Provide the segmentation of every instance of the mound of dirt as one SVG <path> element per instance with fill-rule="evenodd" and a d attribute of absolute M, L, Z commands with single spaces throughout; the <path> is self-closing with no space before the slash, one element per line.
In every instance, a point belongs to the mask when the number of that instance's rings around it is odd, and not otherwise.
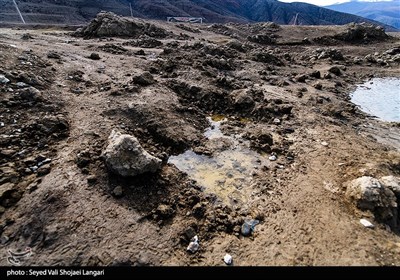
<path fill-rule="evenodd" d="M 149 23 L 143 23 L 136 19 L 128 18 L 119 16 L 111 12 L 100 12 L 88 25 L 84 27 L 77 30 L 74 34 L 76 36 L 81 36 L 86 38 L 103 37 L 131 37 L 136 38 L 142 35 L 147 35 L 151 37 L 159 38 L 163 38 L 167 37 L 168 33 L 166 30 Z"/>
<path fill-rule="evenodd" d="M 321 43 L 333 43 L 337 41 L 352 43 L 357 43 L 362 42 L 366 43 L 385 40 L 390 38 L 385 32 L 383 27 L 371 24 L 365 23 L 358 24 L 354 23 L 349 23 L 351 24 L 346 25 L 346 29 L 343 31 L 336 34 L 332 36 L 324 36 L 314 39 Z"/>

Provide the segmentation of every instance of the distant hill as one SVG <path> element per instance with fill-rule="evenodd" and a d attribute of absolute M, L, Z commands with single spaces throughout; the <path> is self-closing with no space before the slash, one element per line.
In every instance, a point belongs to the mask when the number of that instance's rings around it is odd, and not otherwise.
<path fill-rule="evenodd" d="M 31 23 L 79 24 L 87 22 L 102 10 L 109 11 L 126 16 L 130 16 L 130 4 L 133 16 L 142 18 L 166 20 L 167 16 L 185 16 L 204 17 L 204 22 L 213 23 L 238 22 L 260 22 L 271 21 L 281 24 L 316 25 L 341 25 L 353 22 L 359 23 L 363 22 L 378 23 L 358 16 L 342 13 L 305 3 L 285 3 L 274 0 L 51 0 L 18 0 L 17 2 L 26 22 Z M 11 0 L 0 0 L 0 22 L 16 22 L 21 21 Z"/>
<path fill-rule="evenodd" d="M 386 2 L 382 1 L 378 2 L 364 2 L 354 1 L 346 3 L 332 5 L 324 7 L 337 11 L 348 13 L 364 17 L 370 19 L 375 20 L 394 27 L 400 29 L 400 1 L 396 0 L 397 1 Z"/>

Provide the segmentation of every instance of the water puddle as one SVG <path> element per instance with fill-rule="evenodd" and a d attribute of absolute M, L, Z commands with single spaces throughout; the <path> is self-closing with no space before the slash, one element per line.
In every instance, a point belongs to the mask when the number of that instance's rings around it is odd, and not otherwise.
<path fill-rule="evenodd" d="M 351 96 L 351 100 L 354 104 L 359 105 L 361 110 L 371 115 L 378 117 L 379 120 L 388 121 L 400 122 L 400 78 L 376 78 L 359 86 Z"/>
<path fill-rule="evenodd" d="M 250 187 L 253 177 L 252 173 L 263 165 L 267 165 L 267 158 L 250 149 L 247 142 L 241 139 L 238 135 L 230 136 L 224 135 L 220 129 L 220 125 L 226 120 L 222 119 L 209 118 L 211 126 L 205 131 L 204 135 L 208 138 L 209 142 L 230 143 L 219 150 L 214 152 L 213 156 L 209 156 L 198 154 L 191 150 L 188 150 L 182 154 L 170 157 L 168 162 L 173 164 L 180 170 L 185 173 L 199 185 L 203 187 L 205 192 L 214 194 L 225 204 L 234 205 L 248 202 L 251 191 Z"/>

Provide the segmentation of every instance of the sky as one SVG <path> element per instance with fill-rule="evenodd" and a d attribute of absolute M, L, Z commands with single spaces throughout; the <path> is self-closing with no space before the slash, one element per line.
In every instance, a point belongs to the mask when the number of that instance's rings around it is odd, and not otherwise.
<path fill-rule="evenodd" d="M 278 1 L 285 2 L 303 2 L 312 4 L 320 6 L 325 6 L 339 3 L 350 2 L 350 0 L 295 0 L 280 0 Z M 372 0 L 361 0 L 359 1 L 370 2 L 376 2 L 378 1 Z M 378 0 L 381 1 L 394 1 L 392 0 Z M 399 0 L 394 0 L 397 1 Z"/>

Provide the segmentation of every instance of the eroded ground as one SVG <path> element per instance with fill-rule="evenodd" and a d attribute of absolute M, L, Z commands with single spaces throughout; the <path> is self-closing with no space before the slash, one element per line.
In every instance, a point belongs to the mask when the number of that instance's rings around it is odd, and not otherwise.
<path fill-rule="evenodd" d="M 364 175 L 375 176 L 400 175 L 400 134 L 398 124 L 379 122 L 365 115 L 349 102 L 348 94 L 356 84 L 373 77 L 400 76 L 399 63 L 384 55 L 386 51 L 400 46 L 399 39 L 340 43 L 328 39 L 338 30 L 330 27 L 310 27 L 263 25 L 201 25 L 189 27 L 154 22 L 171 33 L 164 37 L 83 39 L 65 31 L 43 30 L 0 29 L 0 71 L 10 82 L 1 85 L 0 121 L 1 143 L 1 232 L 0 265 L 7 265 L 7 250 L 19 251 L 31 246 L 34 255 L 22 261 L 24 265 L 225 265 L 222 259 L 226 252 L 233 256 L 234 265 L 400 265 L 400 247 L 399 228 L 375 219 L 373 213 L 359 210 L 345 199 L 343 183 Z M 216 157 L 234 145 L 244 144 L 261 156 L 251 171 L 246 158 L 238 156 L 236 171 L 240 172 L 241 161 L 246 162 L 245 176 L 229 184 L 230 191 L 222 198 L 177 169 L 168 159 L 189 150 L 203 156 Z M 132 178 L 122 178 L 108 173 L 101 156 L 112 128 L 136 136 L 147 151 L 163 160 L 165 164 L 160 172 Z M 208 117 L 222 115 L 221 131 L 227 138 L 207 138 L 204 133 L 210 125 Z M 251 237 L 244 237 L 239 232 L 245 218 L 261 220 Z M 185 250 L 194 234 L 199 236 L 200 248 L 194 255 Z M 377 226 L 369 230 L 360 224 L 360 218 L 366 218 Z M 276 155 L 277 161 L 269 161 L 271 154 Z M 269 34 L 265 37 L 250 37 L 257 34 Z"/>

